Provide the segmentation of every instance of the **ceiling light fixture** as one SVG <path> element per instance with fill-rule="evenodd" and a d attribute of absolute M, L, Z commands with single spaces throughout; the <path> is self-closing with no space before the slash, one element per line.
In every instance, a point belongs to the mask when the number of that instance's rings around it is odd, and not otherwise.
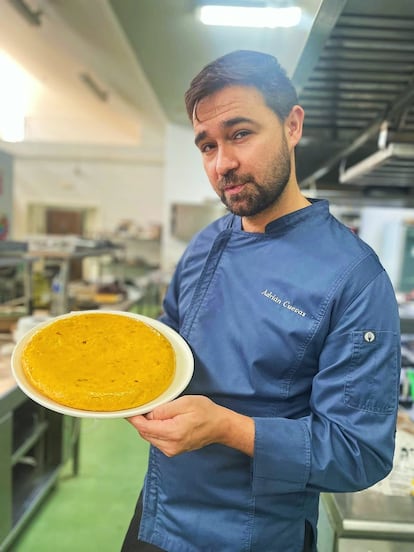
<path fill-rule="evenodd" d="M 299 24 L 301 17 L 301 8 L 297 7 L 270 7 L 266 6 L 262 7 L 229 5 L 204 5 L 199 8 L 199 17 L 202 23 L 208 25 L 263 28 L 292 27 Z"/>

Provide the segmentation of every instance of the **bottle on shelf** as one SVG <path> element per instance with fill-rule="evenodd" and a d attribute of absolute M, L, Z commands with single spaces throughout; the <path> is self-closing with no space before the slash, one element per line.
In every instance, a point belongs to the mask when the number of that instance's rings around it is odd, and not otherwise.
<path fill-rule="evenodd" d="M 64 297 L 64 287 L 61 276 L 60 271 L 52 278 L 51 289 L 50 314 L 53 316 L 57 316 L 62 314 L 65 312 Z"/>

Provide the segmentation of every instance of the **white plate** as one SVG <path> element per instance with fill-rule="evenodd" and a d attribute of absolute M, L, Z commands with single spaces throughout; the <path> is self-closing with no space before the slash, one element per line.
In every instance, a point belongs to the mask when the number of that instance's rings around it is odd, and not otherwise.
<path fill-rule="evenodd" d="M 194 359 L 190 348 L 183 338 L 170 327 L 157 320 L 141 315 L 126 312 L 105 310 L 101 311 L 93 310 L 72 312 L 39 324 L 24 335 L 16 345 L 13 351 L 11 361 L 12 372 L 19 388 L 29 397 L 39 404 L 51 410 L 67 415 L 78 417 L 101 418 L 123 418 L 148 413 L 156 407 L 174 399 L 186 388 L 192 377 L 194 368 Z M 63 318 L 98 312 L 107 313 L 130 317 L 144 322 L 153 327 L 166 337 L 174 348 L 176 359 L 176 368 L 173 380 L 168 388 L 157 398 L 145 404 L 135 408 L 117 411 L 101 412 L 77 409 L 62 405 L 41 394 L 26 378 L 21 363 L 21 354 L 26 344 L 35 333 L 58 318 Z"/>

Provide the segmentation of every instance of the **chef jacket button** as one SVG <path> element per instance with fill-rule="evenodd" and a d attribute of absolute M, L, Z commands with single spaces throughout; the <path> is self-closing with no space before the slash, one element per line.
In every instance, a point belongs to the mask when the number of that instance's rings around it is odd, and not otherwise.
<path fill-rule="evenodd" d="M 367 331 L 364 335 L 364 339 L 365 341 L 370 343 L 374 341 L 375 341 L 376 337 L 374 332 L 370 331 Z"/>

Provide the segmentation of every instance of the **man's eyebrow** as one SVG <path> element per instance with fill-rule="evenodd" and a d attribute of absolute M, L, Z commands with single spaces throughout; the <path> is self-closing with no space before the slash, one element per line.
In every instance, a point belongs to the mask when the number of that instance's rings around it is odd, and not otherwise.
<path fill-rule="evenodd" d="M 199 132 L 196 136 L 194 141 L 196 146 L 198 146 L 198 145 L 202 140 L 206 138 L 207 134 L 205 131 Z"/>
<path fill-rule="evenodd" d="M 255 121 L 247 117 L 246 117 L 238 116 L 240 117 L 235 117 L 222 122 L 221 125 L 224 128 L 230 128 L 238 124 L 244 123 L 255 124 Z M 198 145 L 201 141 L 207 137 L 207 132 L 203 131 L 196 135 L 195 140 L 195 145 L 198 146 Z"/>

